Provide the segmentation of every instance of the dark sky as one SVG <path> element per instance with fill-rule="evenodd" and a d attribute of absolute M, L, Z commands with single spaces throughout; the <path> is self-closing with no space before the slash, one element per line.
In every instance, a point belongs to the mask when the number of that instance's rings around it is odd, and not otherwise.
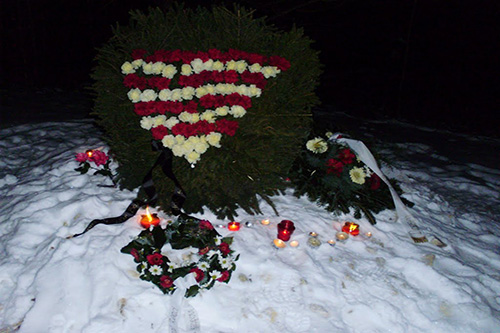
<path fill-rule="evenodd" d="M 321 51 L 321 59 L 326 68 L 318 92 L 324 104 L 357 115 L 372 117 L 396 118 L 429 125 L 496 135 L 499 123 L 495 114 L 500 108 L 499 59 L 500 23 L 500 2 L 496 1 L 374 0 L 301 0 L 242 0 L 240 4 L 257 9 L 256 15 L 268 17 L 270 22 L 286 30 L 293 24 L 304 27 L 306 34 L 316 41 L 314 47 Z M 72 90 L 81 90 L 91 83 L 89 76 L 96 47 L 102 45 L 111 35 L 110 26 L 117 22 L 124 24 L 128 21 L 128 10 L 140 9 L 172 2 L 155 0 L 1 0 L 1 91 L 38 89 L 42 87 L 56 87 Z M 187 1 L 189 7 L 199 3 L 231 3 L 231 1 Z"/>

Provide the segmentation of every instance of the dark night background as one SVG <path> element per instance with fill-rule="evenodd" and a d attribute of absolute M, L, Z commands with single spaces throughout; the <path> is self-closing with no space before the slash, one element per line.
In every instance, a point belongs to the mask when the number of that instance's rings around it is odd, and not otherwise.
<path fill-rule="evenodd" d="M 432 127 L 483 135 L 498 136 L 499 122 L 495 113 L 499 111 L 500 101 L 499 67 L 500 15 L 500 1 L 496 1 L 352 0 L 260 0 L 250 1 L 241 0 L 239 4 L 256 9 L 256 16 L 268 16 L 269 22 L 285 30 L 294 24 L 304 28 L 306 35 L 315 40 L 314 48 L 319 50 L 324 72 L 318 92 L 325 110 L 335 110 L 366 118 L 396 119 Z M 116 22 L 127 23 L 129 10 L 171 4 L 169 0 L 65 0 L 2 0 L 0 27 L 1 43 L 0 87 L 2 95 L 0 124 L 27 122 L 31 120 L 62 119 L 86 115 L 92 104 L 86 89 L 91 83 L 89 75 L 97 48 L 110 38 L 112 25 Z M 234 1 L 186 1 L 189 8 L 202 4 L 224 3 L 229 5 Z"/>

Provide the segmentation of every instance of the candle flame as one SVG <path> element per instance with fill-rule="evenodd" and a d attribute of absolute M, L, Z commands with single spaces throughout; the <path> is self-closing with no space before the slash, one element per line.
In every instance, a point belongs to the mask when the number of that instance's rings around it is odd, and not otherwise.
<path fill-rule="evenodd" d="M 351 225 L 350 223 L 349 230 L 351 232 L 357 229 L 357 225 L 356 225 L 352 223 Z"/>
<path fill-rule="evenodd" d="M 93 150 L 87 150 L 86 153 L 89 158 L 92 157 L 93 154 Z"/>
<path fill-rule="evenodd" d="M 146 216 L 149 222 L 152 222 L 153 220 L 153 219 L 149 211 L 149 207 L 147 205 L 146 210 Z"/>

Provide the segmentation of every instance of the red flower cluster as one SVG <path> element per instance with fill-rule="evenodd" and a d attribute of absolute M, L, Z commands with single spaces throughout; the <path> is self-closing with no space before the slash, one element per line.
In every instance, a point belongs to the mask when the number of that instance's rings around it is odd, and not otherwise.
<path fill-rule="evenodd" d="M 188 272 L 196 274 L 195 275 L 195 278 L 197 283 L 201 282 L 205 276 L 204 272 L 200 269 L 195 267 L 196 268 L 193 268 Z"/>
<path fill-rule="evenodd" d="M 99 150 L 88 150 L 88 151 L 84 153 L 80 153 L 76 154 L 76 161 L 80 162 L 80 163 L 88 161 L 93 162 L 98 166 L 106 164 L 109 158 L 106 153 L 103 152 Z"/>
<path fill-rule="evenodd" d="M 205 220 L 200 220 L 199 224 L 199 228 L 202 229 L 213 230 L 214 228 L 213 226 L 209 221 Z"/>
<path fill-rule="evenodd" d="M 154 139 L 157 140 L 162 140 L 164 136 L 168 135 L 169 133 L 169 132 L 168 128 L 162 125 L 159 126 L 151 128 L 151 132 Z"/>
<path fill-rule="evenodd" d="M 172 127 L 171 131 L 173 135 L 181 135 L 187 138 L 198 135 L 199 134 L 203 134 L 208 135 L 216 130 L 216 124 L 210 123 L 203 120 L 193 124 L 185 123 L 181 122 Z"/>
<path fill-rule="evenodd" d="M 161 265 L 163 262 L 163 256 L 159 253 L 155 253 L 146 256 L 147 260 L 150 265 Z"/>
<path fill-rule="evenodd" d="M 170 276 L 166 276 L 164 275 L 160 277 L 160 283 L 163 288 L 169 288 L 173 286 L 174 281 Z"/>
<path fill-rule="evenodd" d="M 230 275 L 229 271 L 223 271 L 222 273 L 221 271 L 221 275 L 217 280 L 217 281 L 222 282 L 224 282 L 228 280 L 230 276 Z"/>
<path fill-rule="evenodd" d="M 250 97 L 238 94 L 239 93 L 233 93 L 225 96 L 223 95 L 213 95 L 209 94 L 201 97 L 200 100 L 200 105 L 205 108 L 216 108 L 221 107 L 227 104 L 230 106 L 239 105 L 248 110 L 251 106 L 251 101 Z"/>
<path fill-rule="evenodd" d="M 350 164 L 353 163 L 354 159 L 356 156 L 352 153 L 350 149 L 342 149 L 338 154 L 336 159 L 331 159 L 327 160 L 326 164 L 327 168 L 326 172 L 329 173 L 336 175 L 339 178 L 343 170 L 344 165 Z"/>
<path fill-rule="evenodd" d="M 219 245 L 219 249 L 224 256 L 228 255 L 231 251 L 228 243 L 223 242 Z"/>
<path fill-rule="evenodd" d="M 181 102 L 167 101 L 152 101 L 148 102 L 139 102 L 134 104 L 134 112 L 141 116 L 148 116 L 155 113 L 160 114 L 172 113 L 173 114 L 179 114 L 184 111 L 191 113 L 197 113 L 198 105 L 195 101 L 190 101 L 185 104 Z"/>

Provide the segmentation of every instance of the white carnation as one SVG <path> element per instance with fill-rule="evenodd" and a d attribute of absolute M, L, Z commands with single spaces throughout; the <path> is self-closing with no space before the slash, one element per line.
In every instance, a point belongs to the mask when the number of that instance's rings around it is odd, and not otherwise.
<path fill-rule="evenodd" d="M 140 124 L 141 128 L 142 128 L 146 130 L 150 130 L 153 126 L 154 121 L 153 118 L 149 116 L 142 117 Z"/>
<path fill-rule="evenodd" d="M 165 115 L 160 115 L 153 118 L 154 124 L 153 122 L 153 127 L 156 127 L 161 125 L 165 125 L 167 119 Z"/>
<path fill-rule="evenodd" d="M 223 95 L 226 94 L 227 90 L 227 84 L 220 83 L 215 86 L 215 88 L 216 92 Z"/>
<path fill-rule="evenodd" d="M 219 62 L 218 60 L 214 62 L 212 66 L 212 70 L 221 72 L 222 71 L 224 70 L 224 65 L 220 60 Z"/>
<path fill-rule="evenodd" d="M 250 66 L 249 67 L 249 71 L 253 73 L 256 73 L 261 72 L 262 68 L 262 67 L 259 63 L 255 63 Z"/>
<path fill-rule="evenodd" d="M 151 62 L 147 62 L 149 63 L 143 63 L 142 69 L 144 74 L 149 75 L 154 74 L 153 71 L 153 63 Z"/>
<path fill-rule="evenodd" d="M 184 87 L 186 88 L 182 88 L 182 98 L 185 100 L 189 100 L 193 99 L 193 97 L 195 93 L 195 89 L 192 87 Z"/>
<path fill-rule="evenodd" d="M 215 112 L 217 115 L 222 117 L 227 115 L 229 112 L 229 107 L 227 106 L 222 106 L 224 107 L 220 107 L 216 108 Z"/>
<path fill-rule="evenodd" d="M 208 59 L 210 60 L 204 62 L 203 65 L 203 69 L 209 71 L 211 71 L 213 67 L 214 61 L 212 59 Z"/>
<path fill-rule="evenodd" d="M 168 89 L 163 89 L 159 92 L 158 96 L 161 101 L 168 101 L 172 99 L 172 91 Z"/>
<path fill-rule="evenodd" d="M 192 136 L 188 138 L 187 141 L 188 142 L 192 143 L 194 145 L 198 144 L 199 142 L 200 144 L 200 138 L 196 136 Z"/>
<path fill-rule="evenodd" d="M 143 102 L 148 102 L 153 101 L 157 98 L 157 94 L 154 90 L 150 89 L 147 89 L 143 91 L 140 96 L 140 100 Z"/>
<path fill-rule="evenodd" d="M 210 123 L 214 123 L 215 121 L 215 112 L 211 110 L 208 110 L 202 113 L 200 118 Z"/>
<path fill-rule="evenodd" d="M 226 63 L 226 70 L 236 70 L 236 61 L 232 60 L 231 60 Z"/>
<path fill-rule="evenodd" d="M 193 72 L 193 71 L 192 67 L 188 64 L 183 64 L 181 67 L 181 74 L 187 76 L 191 75 Z"/>
<path fill-rule="evenodd" d="M 247 86 L 244 85 L 240 85 L 236 87 L 236 92 L 240 94 L 241 95 L 248 96 L 249 94 L 249 90 Z"/>
<path fill-rule="evenodd" d="M 143 66 L 144 62 L 142 59 L 138 59 L 136 60 L 135 60 L 131 63 L 135 70 L 136 69 L 137 69 Z"/>
<path fill-rule="evenodd" d="M 203 61 L 204 60 L 197 58 L 192 61 L 191 60 L 191 65 L 193 69 L 194 72 L 198 74 L 199 73 L 204 70 Z"/>
<path fill-rule="evenodd" d="M 182 99 L 182 90 L 180 89 L 175 89 L 171 91 L 173 92 L 172 93 L 171 98 L 174 101 L 181 101 Z"/>
<path fill-rule="evenodd" d="M 182 145 L 185 141 L 185 137 L 181 135 L 176 135 L 175 138 L 177 144 L 181 144 Z"/>
<path fill-rule="evenodd" d="M 197 113 L 193 113 L 192 112 L 191 117 L 190 123 L 195 123 L 199 121 L 200 119 L 199 114 Z"/>
<path fill-rule="evenodd" d="M 194 164 L 199 161 L 200 157 L 200 154 L 194 151 L 192 151 L 186 155 L 186 158 L 189 163 Z"/>
<path fill-rule="evenodd" d="M 155 62 L 152 67 L 152 70 L 153 74 L 157 74 L 157 75 L 161 74 L 166 65 L 162 62 Z"/>
<path fill-rule="evenodd" d="M 277 67 L 273 66 L 264 66 L 261 71 L 265 78 L 275 77 L 280 71 Z"/>
<path fill-rule="evenodd" d="M 176 144 L 171 148 L 174 156 L 180 157 L 184 156 L 185 151 L 182 145 Z"/>
<path fill-rule="evenodd" d="M 192 114 L 184 111 L 185 112 L 181 112 L 178 116 L 178 119 L 183 122 L 188 123 L 186 122 L 191 122 L 192 116 Z"/>
<path fill-rule="evenodd" d="M 205 87 L 206 91 L 207 89 L 208 94 L 214 94 L 216 93 L 216 89 L 214 85 L 210 84 L 207 84 Z"/>
<path fill-rule="evenodd" d="M 169 129 L 172 129 L 175 125 L 179 123 L 179 119 L 178 121 L 177 117 L 171 117 L 165 122 L 165 126 Z"/>
<path fill-rule="evenodd" d="M 244 60 L 240 60 L 236 62 L 235 66 L 235 70 L 239 73 L 241 74 L 242 73 L 246 70 L 247 66 L 247 64 Z"/>
<path fill-rule="evenodd" d="M 127 94 L 128 98 L 134 103 L 140 102 L 141 98 L 141 90 L 140 90 L 136 88 L 135 89 L 131 89 Z"/>
<path fill-rule="evenodd" d="M 209 146 L 207 143 L 199 142 L 197 143 L 196 143 L 194 147 L 194 151 L 200 154 L 200 155 L 204 153 L 205 153 Z"/>
<path fill-rule="evenodd" d="M 175 139 L 173 135 L 167 135 L 163 137 L 162 142 L 163 146 L 168 148 L 172 149 L 172 148 L 175 144 Z"/>
<path fill-rule="evenodd" d="M 208 143 L 212 146 L 219 148 L 221 147 L 220 142 L 222 136 L 221 133 L 211 132 L 213 133 L 208 134 L 206 138 Z"/>
<path fill-rule="evenodd" d="M 133 66 L 130 62 L 126 61 L 121 67 L 121 70 L 122 74 L 126 74 L 124 75 L 135 73 L 135 70 Z"/>
<path fill-rule="evenodd" d="M 230 114 L 234 116 L 232 117 L 239 118 L 243 117 L 246 113 L 246 111 L 242 106 L 238 105 L 233 105 L 230 110 Z"/>
<path fill-rule="evenodd" d="M 208 94 L 208 93 L 207 89 L 203 86 L 196 88 L 195 94 L 197 98 L 200 98 Z"/>
<path fill-rule="evenodd" d="M 256 86 L 257 85 L 252 84 L 248 89 L 249 97 L 260 97 L 262 92 L 261 89 Z"/>
<path fill-rule="evenodd" d="M 166 67 L 162 70 L 162 76 L 166 78 L 171 79 L 174 77 L 177 72 L 177 68 L 174 66 L 170 64 L 168 65 L 164 66 Z"/>

